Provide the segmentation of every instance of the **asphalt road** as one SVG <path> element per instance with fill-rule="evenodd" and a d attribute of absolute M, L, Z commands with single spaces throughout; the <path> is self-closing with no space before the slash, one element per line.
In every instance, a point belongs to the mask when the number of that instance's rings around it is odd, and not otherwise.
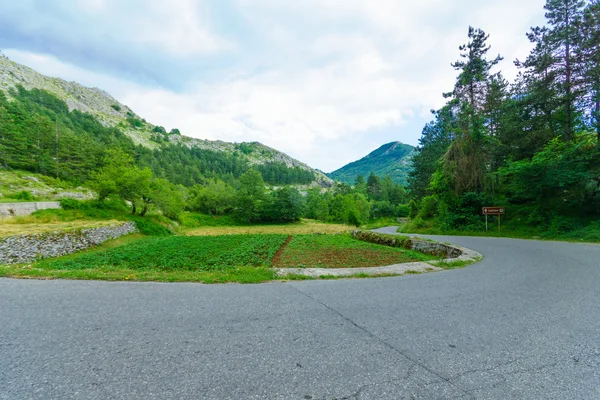
<path fill-rule="evenodd" d="M 9 399 L 302 399 L 600 399 L 600 246 L 501 239 L 443 237 L 438 239 L 469 247 L 486 255 L 484 262 L 459 270 L 393 278 L 240 285 L 168 284 L 16 280 L 0 279 L 0 400 Z"/>

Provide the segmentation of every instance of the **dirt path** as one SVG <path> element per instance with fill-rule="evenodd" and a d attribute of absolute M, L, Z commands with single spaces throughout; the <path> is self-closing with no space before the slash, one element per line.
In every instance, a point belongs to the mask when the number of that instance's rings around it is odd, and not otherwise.
<path fill-rule="evenodd" d="M 274 267 L 281 265 L 281 260 L 284 252 L 287 247 L 293 238 L 293 236 L 288 236 L 286 240 L 282 245 L 277 251 L 273 259 L 272 263 Z"/>

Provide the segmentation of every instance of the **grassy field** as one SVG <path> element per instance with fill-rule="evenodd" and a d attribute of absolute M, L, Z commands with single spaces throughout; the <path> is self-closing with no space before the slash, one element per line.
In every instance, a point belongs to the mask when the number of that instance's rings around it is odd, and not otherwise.
<path fill-rule="evenodd" d="M 260 225 L 238 226 L 206 226 L 187 230 L 185 234 L 189 236 L 209 236 L 228 235 L 251 234 L 280 234 L 289 235 L 312 234 L 317 233 L 332 234 L 348 232 L 356 228 L 347 225 L 335 224 L 327 224 L 316 221 L 308 220 L 304 220 L 298 223 L 279 225 Z"/>
<path fill-rule="evenodd" d="M 103 220 L 99 221 L 89 220 L 79 220 L 67 222 L 55 221 L 51 222 L 41 223 L 34 218 L 28 217 L 17 217 L 13 218 L 0 219 L 0 237 L 4 237 L 25 234 L 42 233 L 58 231 L 67 231 L 85 228 L 93 228 L 103 226 L 111 225 L 119 223 L 119 221 L 113 220 Z"/>

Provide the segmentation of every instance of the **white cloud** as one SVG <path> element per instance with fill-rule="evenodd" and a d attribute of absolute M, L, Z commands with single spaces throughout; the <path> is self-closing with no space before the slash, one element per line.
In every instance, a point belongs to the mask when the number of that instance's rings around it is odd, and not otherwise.
<path fill-rule="evenodd" d="M 228 49 L 236 54 L 236 62 L 226 66 L 222 73 L 208 79 L 199 72 L 180 93 L 158 88 L 144 87 L 66 66 L 55 66 L 50 73 L 106 89 L 149 121 L 170 128 L 177 127 L 186 135 L 203 138 L 237 141 L 257 140 L 295 156 L 313 166 L 329 171 L 366 154 L 386 139 L 416 144 L 422 123 L 429 118 L 429 110 L 444 105 L 441 93 L 452 88 L 456 74 L 449 64 L 458 58 L 458 46 L 465 42 L 468 24 L 480 27 L 490 33 L 491 56 L 500 53 L 507 58 L 501 67 L 510 78 L 514 75 L 513 58 L 525 56 L 530 47 L 524 34 L 530 26 L 543 22 L 543 0 L 467 1 L 426 0 L 415 2 L 395 0 L 313 0 L 295 1 L 263 0 L 233 0 L 237 10 L 261 42 L 246 48 L 239 43 L 231 44 L 215 34 L 208 19 L 207 3 L 189 0 L 145 2 L 140 15 L 123 14 L 123 3 L 116 0 L 95 0 L 88 12 L 106 22 L 108 10 L 118 11 L 116 35 L 126 35 L 131 44 L 142 43 L 154 45 L 166 54 L 201 57 L 206 52 Z M 44 73 L 43 64 L 53 64 L 47 60 L 37 65 Z"/>

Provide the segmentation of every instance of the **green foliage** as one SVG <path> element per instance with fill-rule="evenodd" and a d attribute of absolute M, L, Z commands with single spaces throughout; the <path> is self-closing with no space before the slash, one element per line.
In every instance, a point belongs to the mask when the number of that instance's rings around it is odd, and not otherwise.
<path fill-rule="evenodd" d="M 171 135 L 181 135 L 181 133 L 178 128 L 174 128 L 168 133 Z"/>
<path fill-rule="evenodd" d="M 210 180 L 204 186 L 196 185 L 190 191 L 190 198 L 188 201 L 188 209 L 201 212 L 206 214 L 217 215 L 221 215 L 233 211 L 235 204 L 235 189 L 227 183 L 220 180 Z"/>
<path fill-rule="evenodd" d="M 129 117 L 128 116 L 127 121 L 131 126 L 132 127 L 138 129 L 143 127 L 144 125 L 144 124 L 140 119 L 131 117 Z"/>
<path fill-rule="evenodd" d="M 128 218 L 135 222 L 138 229 L 142 234 L 149 236 L 169 236 L 173 235 L 173 231 L 162 224 L 154 217 L 150 216 L 142 217 L 136 216 L 132 216 Z"/>
<path fill-rule="evenodd" d="M 118 112 L 121 111 L 121 106 L 118 104 L 112 104 L 111 107 L 112 108 L 116 111 Z"/>
<path fill-rule="evenodd" d="M 396 211 L 396 216 L 400 218 L 406 218 L 410 217 L 411 213 L 411 208 L 410 204 L 401 204 L 397 206 Z"/>
<path fill-rule="evenodd" d="M 423 198 L 421 202 L 421 206 L 418 215 L 418 217 L 425 219 L 431 218 L 437 215 L 438 209 L 438 199 L 434 196 L 428 196 Z"/>
<path fill-rule="evenodd" d="M 312 171 L 296 167 L 290 168 L 286 166 L 286 164 L 278 162 L 271 162 L 262 165 L 258 165 L 254 167 L 263 177 L 265 182 L 271 185 L 276 185 L 281 184 L 285 185 L 292 184 L 298 184 L 303 185 L 310 184 L 315 178 L 314 174 Z"/>
<path fill-rule="evenodd" d="M 79 210 L 83 207 L 83 203 L 80 201 L 75 199 L 69 198 L 64 198 L 60 200 L 60 205 L 62 209 L 67 210 Z"/>
<path fill-rule="evenodd" d="M 260 222 L 262 214 L 267 207 L 268 199 L 265 188 L 265 183 L 260 172 L 254 170 L 250 170 L 241 176 L 239 181 L 240 187 L 236 195 L 236 214 L 239 220 L 247 223 Z"/>
<path fill-rule="evenodd" d="M 282 246 L 286 239 L 286 235 L 233 235 L 229 236 L 205 237 L 180 237 L 148 238 L 112 249 L 83 254 L 70 259 L 40 262 L 41 267 L 51 269 L 89 269 L 106 266 L 114 268 L 125 268 L 134 271 L 140 270 L 185 271 L 221 271 L 230 270 L 240 267 L 257 267 L 269 265 L 277 250 Z"/>
<path fill-rule="evenodd" d="M 30 201 L 34 201 L 35 199 L 35 197 L 31 192 L 24 190 L 13 195 L 12 198 L 17 199 L 15 200 Z"/>
<path fill-rule="evenodd" d="M 189 228 L 212 227 L 226 227 L 239 226 L 240 224 L 236 219 L 231 216 L 227 215 L 220 216 L 214 215 L 207 215 L 195 213 L 185 213 L 181 219 L 182 226 Z"/>
<path fill-rule="evenodd" d="M 410 192 L 413 199 L 423 199 L 419 213 L 420 221 L 412 221 L 407 229 L 425 229 L 431 232 L 476 232 L 486 228 L 480 210 L 482 206 L 506 206 L 509 230 L 519 235 L 530 230 L 556 238 L 578 231 L 600 216 L 600 163 L 599 150 L 600 80 L 599 1 L 547 0 L 545 5 L 547 25 L 533 28 L 526 36 L 534 45 L 528 57 L 515 63 L 521 72 L 513 84 L 505 80 L 500 73 L 490 73 L 502 57 L 487 58 L 489 36 L 479 29 L 469 28 L 468 43 L 460 47 L 461 59 L 453 65 L 458 73 L 453 91 L 445 95 L 450 101 L 435 114 L 435 120 L 425 127 L 410 179 Z M 434 199 L 438 203 L 436 213 L 431 212 Z"/>
<path fill-rule="evenodd" d="M 266 218 L 262 217 L 270 222 L 287 223 L 296 222 L 300 220 L 304 207 L 304 200 L 297 189 L 289 187 L 284 187 L 272 193 L 272 200 L 270 203 L 269 209 L 266 213 Z"/>
<path fill-rule="evenodd" d="M 165 128 L 161 126 L 155 126 L 152 130 L 152 132 L 164 135 L 168 134 L 167 133 Z"/>

